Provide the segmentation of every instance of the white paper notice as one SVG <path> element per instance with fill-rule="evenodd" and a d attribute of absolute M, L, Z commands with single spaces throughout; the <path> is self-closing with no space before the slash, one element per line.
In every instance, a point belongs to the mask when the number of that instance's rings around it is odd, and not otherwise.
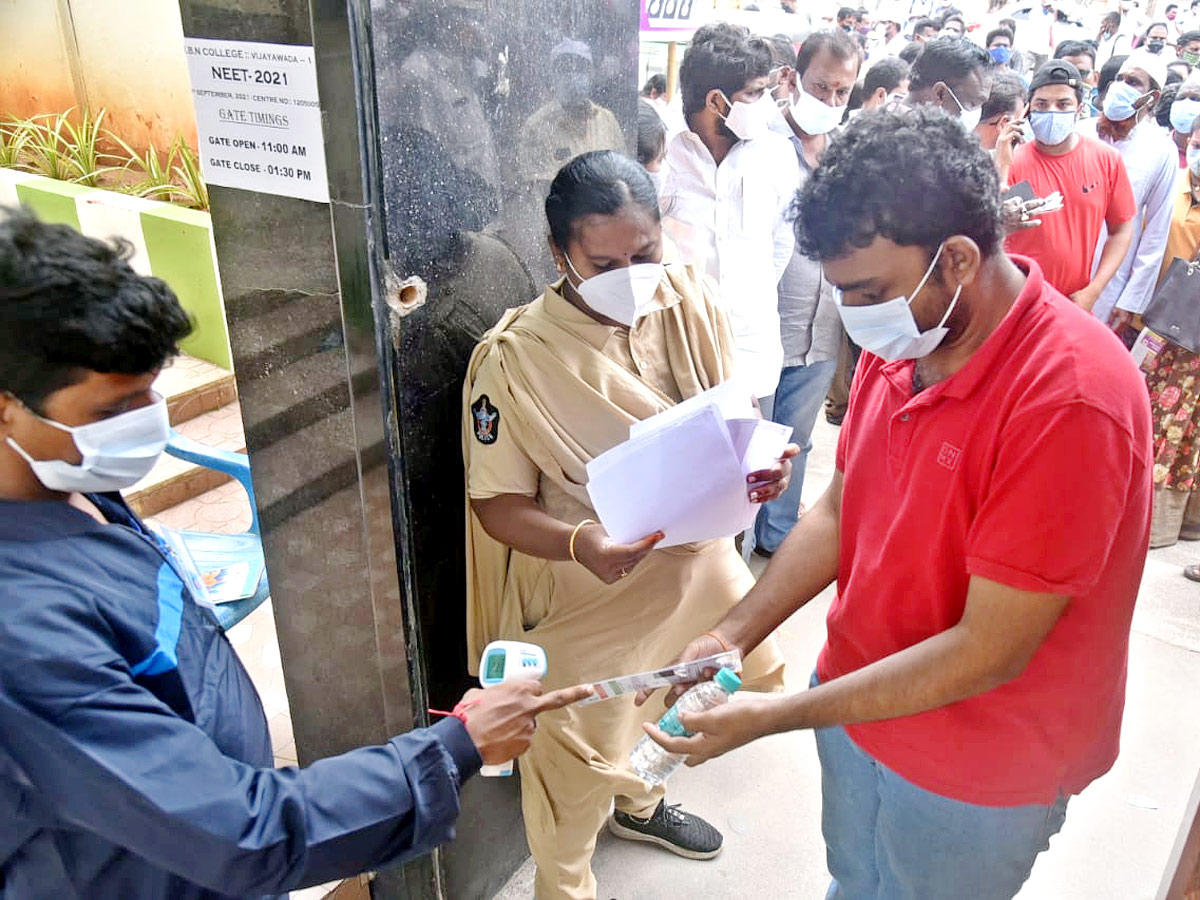
<path fill-rule="evenodd" d="M 323 202 L 330 201 L 313 48 L 309 46 L 186 38 L 185 44 L 197 121 L 203 175 L 209 184 Z"/>

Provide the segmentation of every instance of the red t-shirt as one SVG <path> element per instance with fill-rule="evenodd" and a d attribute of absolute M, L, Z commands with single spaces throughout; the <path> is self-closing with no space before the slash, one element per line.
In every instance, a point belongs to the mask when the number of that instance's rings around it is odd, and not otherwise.
<path fill-rule="evenodd" d="M 1133 218 L 1137 209 L 1124 162 L 1116 149 L 1088 136 L 1080 135 L 1078 144 L 1072 151 L 1061 156 L 1052 156 L 1041 151 L 1033 141 L 1017 148 L 1009 175 L 1010 186 L 1027 180 L 1038 197 L 1045 197 L 1056 191 L 1063 195 L 1063 209 L 1040 216 L 1041 226 L 1016 232 L 1008 237 L 1005 245 L 1008 252 L 1037 259 L 1049 283 L 1068 296 L 1090 284 L 1095 255 L 1103 223 L 1113 228 Z"/>
<path fill-rule="evenodd" d="M 1052 803 L 1060 793 L 1076 793 L 1109 768 L 1117 757 L 1131 619 L 1146 556 L 1151 516 L 1151 415 L 1144 381 L 1125 348 L 1107 328 L 1048 285 L 1033 260 L 1015 259 L 1029 273 L 1024 289 L 999 327 L 958 373 L 914 396 L 912 361 L 888 362 L 866 353 L 860 364 L 838 446 L 838 467 L 844 474 L 837 596 L 827 616 L 828 639 L 816 667 L 822 682 L 844 675 L 943 632 L 960 621 L 972 575 L 1024 590 L 1068 595 L 1069 605 L 1021 676 L 987 693 L 918 715 L 847 727 L 850 737 L 875 759 L 927 790 L 966 802 L 997 807 Z"/>

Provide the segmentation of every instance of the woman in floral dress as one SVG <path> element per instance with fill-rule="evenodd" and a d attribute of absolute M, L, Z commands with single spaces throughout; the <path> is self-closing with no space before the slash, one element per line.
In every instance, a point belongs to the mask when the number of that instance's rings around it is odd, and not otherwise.
<path fill-rule="evenodd" d="M 1155 427 L 1154 450 L 1155 513 L 1151 539 L 1151 547 L 1168 547 L 1180 540 L 1200 540 L 1200 499 L 1196 495 L 1196 477 L 1200 454 L 1200 447 L 1197 443 L 1197 421 L 1200 404 L 1200 392 L 1197 382 L 1200 377 L 1200 356 L 1169 343 L 1157 356 L 1145 362 Z"/>
<path fill-rule="evenodd" d="M 1200 463 L 1200 355 L 1170 343 L 1157 355 L 1148 357 L 1144 363 L 1155 425 L 1154 440 L 1155 463 L 1153 474 L 1155 488 L 1154 517 L 1151 539 L 1151 547 L 1169 546 L 1179 540 L 1200 541 L 1200 493 L 1197 475 Z M 1194 259 L 1200 244 L 1200 123 L 1200 119 L 1190 139 L 1188 168 L 1180 173 L 1175 206 L 1160 277 L 1164 276 L 1174 258 Z M 1200 565 L 1185 568 L 1184 576 L 1200 582 Z"/>

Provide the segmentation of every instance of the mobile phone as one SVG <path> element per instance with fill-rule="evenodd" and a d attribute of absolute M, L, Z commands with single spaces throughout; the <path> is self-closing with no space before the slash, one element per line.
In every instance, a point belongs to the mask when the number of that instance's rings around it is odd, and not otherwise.
<path fill-rule="evenodd" d="M 1030 182 L 1026 180 L 1011 186 L 1002 196 L 1002 200 L 1007 200 L 1017 197 L 1027 202 L 1038 198 Z"/>

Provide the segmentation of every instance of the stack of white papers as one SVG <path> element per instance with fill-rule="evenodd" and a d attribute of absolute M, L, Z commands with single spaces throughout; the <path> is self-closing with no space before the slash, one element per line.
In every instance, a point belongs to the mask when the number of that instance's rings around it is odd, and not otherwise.
<path fill-rule="evenodd" d="M 751 526 L 760 506 L 749 502 L 747 475 L 774 465 L 790 439 L 791 428 L 758 418 L 748 393 L 733 382 L 727 382 L 651 418 L 633 424 L 629 440 L 593 459 L 587 466 L 589 496 L 601 522 L 614 542 L 631 543 L 661 530 L 666 536 L 660 548 L 732 536 Z"/>

